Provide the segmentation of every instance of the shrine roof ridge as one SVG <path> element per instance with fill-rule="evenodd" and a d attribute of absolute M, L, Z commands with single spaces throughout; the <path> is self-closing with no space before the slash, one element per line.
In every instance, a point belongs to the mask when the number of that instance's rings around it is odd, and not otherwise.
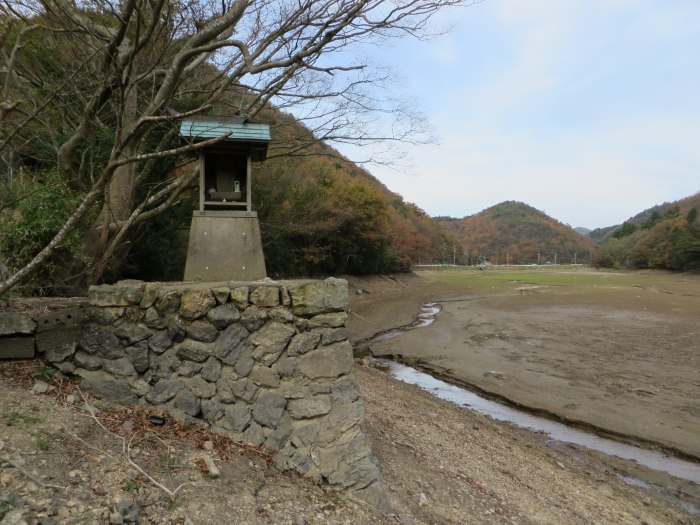
<path fill-rule="evenodd" d="M 205 140 L 227 136 L 224 141 L 267 143 L 271 141 L 270 124 L 248 122 L 245 117 L 235 116 L 196 116 L 183 119 L 180 128 L 180 135 L 185 138 L 197 140 Z"/>

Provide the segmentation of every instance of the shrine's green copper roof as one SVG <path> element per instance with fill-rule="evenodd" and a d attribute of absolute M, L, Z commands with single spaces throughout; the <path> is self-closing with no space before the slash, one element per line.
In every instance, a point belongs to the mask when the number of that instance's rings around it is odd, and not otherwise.
<path fill-rule="evenodd" d="M 187 118 L 182 120 L 180 130 L 181 137 L 196 140 L 207 140 L 227 136 L 224 141 L 249 142 L 271 142 L 270 128 L 269 124 L 245 122 L 242 117 L 213 116 L 196 116 L 198 117 Z"/>

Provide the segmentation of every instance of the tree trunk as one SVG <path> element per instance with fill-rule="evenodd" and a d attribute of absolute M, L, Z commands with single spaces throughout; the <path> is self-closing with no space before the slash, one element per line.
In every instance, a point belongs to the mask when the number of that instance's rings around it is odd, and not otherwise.
<path fill-rule="evenodd" d="M 107 271 L 117 271 L 129 252 L 130 243 L 124 241 L 118 250 L 114 252 L 108 268 L 97 264 L 101 256 L 108 248 L 110 241 L 119 230 L 119 226 L 129 219 L 134 207 L 136 173 L 137 163 L 129 162 L 117 167 L 105 188 L 102 208 L 96 220 L 86 234 L 84 247 L 71 272 L 66 292 L 73 294 L 84 294 L 90 286 L 97 283 Z M 130 82 L 126 84 L 123 96 L 123 112 L 120 127 L 123 132 L 131 129 L 137 117 L 137 88 L 132 82 L 134 74 L 132 69 Z M 138 156 L 138 140 L 129 140 L 118 153 L 117 161 Z M 121 47 L 129 46 L 128 40 Z"/>

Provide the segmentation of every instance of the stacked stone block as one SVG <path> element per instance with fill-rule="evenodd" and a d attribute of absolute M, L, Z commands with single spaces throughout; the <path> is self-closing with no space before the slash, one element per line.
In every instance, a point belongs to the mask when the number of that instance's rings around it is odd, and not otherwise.
<path fill-rule="evenodd" d="M 54 361 L 61 361 L 61 354 L 71 354 L 75 352 L 75 347 L 80 335 L 86 317 L 84 301 L 52 299 L 47 301 L 48 305 L 44 308 L 38 308 L 36 304 L 28 310 L 32 313 L 22 312 L 4 311 L 0 310 L 0 359 L 20 359 L 33 358 L 36 352 L 46 355 Z"/>
<path fill-rule="evenodd" d="M 345 332 L 347 282 L 333 278 L 322 281 L 231 283 L 224 285 L 173 285 L 133 282 L 91 287 L 87 323 L 77 344 L 46 356 L 59 370 L 80 375 L 83 388 L 121 404 L 140 404 L 165 409 L 186 420 L 207 422 L 212 428 L 242 442 L 261 445 L 276 453 L 276 463 L 283 470 L 292 470 L 315 481 L 343 487 L 382 509 L 387 507 L 385 488 L 362 426 L 364 415 L 357 384 L 351 374 L 353 350 Z"/>

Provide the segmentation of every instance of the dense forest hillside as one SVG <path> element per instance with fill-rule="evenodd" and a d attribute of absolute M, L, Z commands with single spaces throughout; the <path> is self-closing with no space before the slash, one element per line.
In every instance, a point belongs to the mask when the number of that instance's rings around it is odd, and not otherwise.
<path fill-rule="evenodd" d="M 430 259 L 449 242 L 435 222 L 318 141 L 376 146 L 396 141 L 421 142 L 424 132 L 423 117 L 394 93 L 384 68 L 361 62 L 353 48 L 411 35 L 419 39 L 438 10 L 454 2 L 401 2 L 377 18 L 375 3 L 274 2 L 248 3 L 195 0 L 186 2 L 117 2 L 108 6 L 99 1 L 63 2 L 58 10 L 52 2 L 23 2 L 21 9 L 4 0 L 0 26 L 0 294 L 82 294 L 92 284 L 124 278 L 181 279 L 187 235 L 198 177 L 197 151 L 226 139 L 221 136 L 204 140 L 179 133 L 181 122 L 194 117 L 224 115 L 273 124 L 273 142 L 268 162 L 256 168 L 253 197 L 261 222 L 268 272 L 272 277 L 394 271 L 408 268 L 413 259 Z M 270 105 L 302 116 L 311 129 L 306 129 Z"/>
<path fill-rule="evenodd" d="M 647 209 L 637 214 L 626 221 L 625 224 L 632 224 L 638 227 L 640 227 L 653 216 L 663 215 L 677 203 L 666 202 Z M 624 226 L 619 224 L 617 225 L 594 229 L 587 234 L 599 245 L 602 245 L 613 237 L 614 234 Z"/>
<path fill-rule="evenodd" d="M 272 140 L 267 161 L 253 164 L 253 208 L 259 215 L 267 273 L 272 277 L 285 277 L 380 273 L 406 271 L 417 261 L 436 261 L 444 244 L 454 242 L 438 223 L 415 205 L 404 201 L 400 195 L 393 193 L 367 171 L 345 158 L 337 151 L 318 139 L 301 123 L 292 116 L 268 107 L 259 120 L 272 123 Z M 153 222 L 134 247 L 129 258 L 126 276 L 154 279 L 180 279 L 183 274 L 191 212 L 196 203 L 194 189 L 181 209 Z M 163 237 L 162 232 L 170 232 L 168 237 Z"/>
<path fill-rule="evenodd" d="M 615 230 L 621 226 L 616 224 L 615 226 L 611 226 L 599 228 L 594 229 L 586 234 L 593 239 L 596 244 L 601 245 L 611 237 Z"/>
<path fill-rule="evenodd" d="M 508 263 L 516 264 L 547 263 L 582 263 L 587 262 L 597 249 L 591 239 L 562 224 L 538 210 L 520 202 L 507 201 L 487 209 L 477 214 L 460 219 L 439 217 L 440 224 L 449 231 L 454 232 L 468 257 L 470 263 L 489 261 L 499 264 Z"/>
<path fill-rule="evenodd" d="M 266 162 L 253 164 L 253 208 L 259 214 L 267 272 L 272 277 L 316 276 L 346 273 L 360 274 L 407 271 L 413 263 L 435 261 L 456 241 L 421 209 L 389 190 L 366 170 L 346 159 L 335 150 L 316 138 L 306 127 L 290 115 L 268 107 L 258 120 L 271 123 L 273 139 Z M 50 180 L 51 171 L 24 166 L 19 177 L 0 180 L 6 192 L 0 199 L 0 271 L 21 267 L 34 255 L 36 248 L 58 228 L 75 199 L 68 188 L 60 188 L 57 181 Z M 122 264 L 105 274 L 106 282 L 128 277 L 151 280 L 179 280 L 183 276 L 191 216 L 197 205 L 196 184 L 192 185 L 168 211 L 143 224 L 132 236 L 128 255 Z M 72 259 L 80 250 L 81 239 L 76 236 L 37 276 L 24 293 L 53 293 L 60 288 Z M 186 157 L 179 169 L 186 170 L 194 165 L 193 155 L 188 166 Z"/>
<path fill-rule="evenodd" d="M 405 202 L 401 196 L 392 192 L 366 170 L 342 157 L 338 152 L 321 141 L 306 149 L 303 156 L 290 156 L 285 153 L 296 150 L 295 145 L 309 143 L 309 131 L 291 116 L 278 113 L 267 117 L 276 124 L 273 134 L 278 144 L 285 142 L 283 148 L 272 147 L 270 159 L 259 166 L 254 175 L 253 195 L 255 208 L 260 213 L 268 270 L 271 275 L 306 275 L 352 273 L 379 273 L 408 270 L 413 263 L 438 260 L 443 244 L 454 243 L 437 222 L 414 204 Z"/>
<path fill-rule="evenodd" d="M 639 213 L 628 219 L 625 223 L 591 230 L 588 234 L 598 245 L 602 245 L 612 238 L 616 232 L 622 229 L 625 224 L 631 224 L 637 227 L 641 227 L 648 221 L 654 221 L 676 207 L 682 212 L 687 213 L 693 206 L 698 207 L 698 201 L 700 201 L 700 193 L 677 201 L 665 203 L 653 206 Z"/>
<path fill-rule="evenodd" d="M 590 234 L 602 247 L 594 261 L 596 265 L 604 267 L 641 269 L 646 268 L 657 268 L 682 271 L 700 268 L 700 222 L 697 217 L 700 206 L 700 193 L 675 202 L 658 205 L 636 215 L 621 225 L 595 230 Z"/>

